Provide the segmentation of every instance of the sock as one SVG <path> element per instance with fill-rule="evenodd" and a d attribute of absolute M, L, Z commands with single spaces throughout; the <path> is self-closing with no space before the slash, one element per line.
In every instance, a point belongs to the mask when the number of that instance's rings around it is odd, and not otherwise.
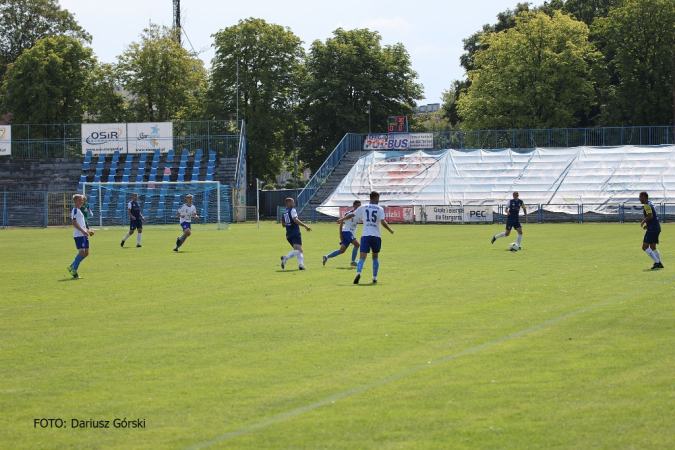
<path fill-rule="evenodd" d="M 661 259 L 659 250 L 658 249 L 654 249 L 653 251 L 656 256 L 658 260 L 657 262 L 661 263 Z"/>
<path fill-rule="evenodd" d="M 140 245 L 141 241 L 142 234 L 140 233 L 138 233 L 137 236 L 137 245 Z"/>
<path fill-rule="evenodd" d="M 498 238 L 504 237 L 506 236 L 505 232 L 503 232 L 499 234 L 494 236 L 495 238 L 496 239 L 500 239 Z"/>
<path fill-rule="evenodd" d="M 364 262 L 365 264 L 365 259 L 359 259 L 357 266 L 357 274 L 360 275 L 363 268 Z"/>
<path fill-rule="evenodd" d="M 71 265 L 75 271 L 77 271 L 79 267 L 80 264 L 84 258 L 81 254 L 78 253 L 73 262 Z"/>
<path fill-rule="evenodd" d="M 378 272 L 379 268 L 379 258 L 374 258 L 373 261 L 373 278 L 376 279 L 377 277 Z"/>
<path fill-rule="evenodd" d="M 184 234 L 179 237 L 179 242 L 176 248 L 180 248 L 183 244 L 185 242 L 186 236 Z"/>
<path fill-rule="evenodd" d="M 644 250 L 652 260 L 656 263 L 660 262 L 659 261 L 655 253 L 649 248 L 648 248 Z"/>
<path fill-rule="evenodd" d="M 340 254 L 339 251 L 340 250 L 336 250 L 332 252 L 329 254 L 327 256 L 326 254 L 327 258 L 332 258 L 338 256 Z"/>
<path fill-rule="evenodd" d="M 352 253 L 352 257 L 351 261 L 354 262 L 355 262 L 358 255 L 358 249 L 357 247 L 353 247 Z"/>
<path fill-rule="evenodd" d="M 125 238 L 124 236 L 123 241 L 125 241 L 129 238 L 130 234 L 128 233 L 126 233 Z"/>
<path fill-rule="evenodd" d="M 522 236 L 520 233 L 517 238 L 517 244 L 520 246 L 522 238 Z"/>
<path fill-rule="evenodd" d="M 297 256 L 299 263 L 299 265 L 303 265 L 304 261 L 304 253 L 298 251 L 298 255 Z"/>
<path fill-rule="evenodd" d="M 298 254 L 301 253 L 297 250 L 294 250 L 285 256 L 286 261 L 287 260 L 289 260 L 293 258 Z"/>

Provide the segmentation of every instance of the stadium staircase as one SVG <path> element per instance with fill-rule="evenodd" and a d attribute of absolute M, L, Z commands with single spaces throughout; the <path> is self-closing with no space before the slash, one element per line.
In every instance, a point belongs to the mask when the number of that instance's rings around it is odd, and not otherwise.
<path fill-rule="evenodd" d="M 308 203 L 310 209 L 321 205 L 339 185 L 343 179 L 350 171 L 363 154 L 362 152 L 353 151 L 347 153 L 341 160 L 322 186 L 317 191 Z M 326 215 L 332 220 L 336 219 Z"/>

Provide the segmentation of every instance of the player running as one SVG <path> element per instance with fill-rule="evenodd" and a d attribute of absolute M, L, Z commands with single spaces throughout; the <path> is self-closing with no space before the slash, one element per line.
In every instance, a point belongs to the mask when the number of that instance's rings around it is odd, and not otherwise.
<path fill-rule="evenodd" d="M 183 234 L 177 238 L 176 242 L 176 246 L 173 250 L 178 253 L 178 249 L 182 246 L 185 241 L 191 234 L 191 221 L 192 217 L 199 218 L 196 212 L 196 207 L 192 205 L 193 195 L 190 194 L 186 196 L 186 203 L 179 208 L 177 212 L 177 216 L 180 217 L 180 224 L 183 230 Z"/>
<path fill-rule="evenodd" d="M 89 255 L 89 242 L 88 237 L 94 235 L 94 231 L 87 228 L 84 217 L 80 209 L 83 204 L 83 196 L 78 194 L 73 196 L 74 207 L 71 213 L 72 224 L 74 228 L 73 235 L 78 252 L 73 262 L 67 268 L 67 269 L 73 278 L 80 278 L 77 271 L 81 262 Z"/>
<path fill-rule="evenodd" d="M 641 227 L 646 230 L 643 240 L 642 250 L 646 252 L 650 258 L 655 262 L 651 269 L 665 268 L 661 262 L 660 253 L 656 246 L 659 242 L 659 237 L 661 229 L 656 209 L 649 199 L 648 193 L 644 191 L 639 194 L 639 199 L 643 206 L 644 220 L 640 222 Z"/>
<path fill-rule="evenodd" d="M 363 221 L 362 237 L 360 244 L 360 258 L 357 265 L 357 274 L 353 283 L 358 285 L 365 260 L 372 249 L 373 267 L 373 283 L 377 283 L 377 277 L 379 269 L 379 253 L 381 249 L 381 226 L 384 226 L 392 235 L 394 232 L 389 226 L 385 219 L 385 213 L 383 208 L 378 205 L 379 201 L 379 193 L 374 191 L 370 193 L 370 204 L 361 206 L 355 211 L 338 220 L 338 223 L 343 223 L 352 218 Z"/>
<path fill-rule="evenodd" d="M 340 238 L 340 248 L 328 254 L 323 256 L 323 263 L 324 267 L 329 258 L 332 258 L 344 253 L 351 243 L 353 246 L 351 264 L 353 266 L 357 266 L 356 257 L 358 253 L 359 243 L 355 236 L 359 221 L 353 217 L 344 223 L 340 223 L 340 230 L 339 234 Z M 352 213 L 361 206 L 361 202 L 358 200 L 353 201 L 353 208 L 345 213 L 343 217 Z"/>
<path fill-rule="evenodd" d="M 125 242 L 130 236 L 134 234 L 134 230 L 138 229 L 137 239 L 137 243 L 136 247 L 138 248 L 142 247 L 141 242 L 142 233 L 143 229 L 143 222 L 145 219 L 141 212 L 140 206 L 138 202 L 138 196 L 137 192 L 132 194 L 132 199 L 127 206 L 128 214 L 130 218 L 130 230 L 123 239 L 120 244 L 121 247 L 124 247 Z"/>
<path fill-rule="evenodd" d="M 302 241 L 300 227 L 304 227 L 309 233 L 312 229 L 300 220 L 294 207 L 295 206 L 294 199 L 288 197 L 285 201 L 286 209 L 282 216 L 282 225 L 286 230 L 286 238 L 288 242 L 293 248 L 293 250 L 285 256 L 281 256 L 281 268 L 284 269 L 287 261 L 297 256 L 299 263 L 299 270 L 306 270 L 304 263 L 304 254 L 302 246 Z"/>
<path fill-rule="evenodd" d="M 522 227 L 519 221 L 519 213 L 521 206 L 524 213 L 526 224 L 528 221 L 526 208 L 524 202 L 519 197 L 519 192 L 513 192 L 513 199 L 508 201 L 507 211 L 506 231 L 492 237 L 491 243 L 493 244 L 498 239 L 502 237 L 509 236 L 512 228 L 515 228 L 518 234 L 517 241 L 518 249 L 521 249 L 520 245 L 522 240 Z M 512 251 L 516 251 L 515 249 L 511 249 Z"/>

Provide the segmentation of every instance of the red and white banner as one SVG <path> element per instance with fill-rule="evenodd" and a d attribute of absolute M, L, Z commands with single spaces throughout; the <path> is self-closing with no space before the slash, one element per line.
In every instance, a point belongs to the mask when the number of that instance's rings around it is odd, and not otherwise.
<path fill-rule="evenodd" d="M 413 223 L 415 220 L 414 207 L 400 207 L 392 206 L 390 207 L 384 207 L 385 213 L 385 220 L 389 223 Z M 340 207 L 339 210 L 340 217 L 344 217 L 345 213 L 354 208 L 348 207 Z M 369 202 L 365 201 L 366 202 L 362 204 L 367 204 Z"/>

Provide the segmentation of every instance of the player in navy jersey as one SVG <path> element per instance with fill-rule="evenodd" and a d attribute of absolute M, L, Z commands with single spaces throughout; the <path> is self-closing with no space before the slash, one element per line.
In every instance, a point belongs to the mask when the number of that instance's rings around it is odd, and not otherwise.
<path fill-rule="evenodd" d="M 643 240 L 642 250 L 646 252 L 650 258 L 655 262 L 651 269 L 665 268 L 661 262 L 660 252 L 656 248 L 656 246 L 659 242 L 659 237 L 661 229 L 656 209 L 649 199 L 648 193 L 643 191 L 639 195 L 639 199 L 643 206 L 644 219 L 640 224 L 646 231 Z"/>
<path fill-rule="evenodd" d="M 353 245 L 351 265 L 353 266 L 357 266 L 356 258 L 358 254 L 358 250 L 360 245 L 355 236 L 356 230 L 358 226 L 358 220 L 352 217 L 352 218 L 340 224 L 340 230 L 339 234 L 340 238 L 340 248 L 328 254 L 323 256 L 323 263 L 324 267 L 329 258 L 332 258 L 344 253 L 351 243 Z M 361 202 L 358 200 L 353 201 L 353 209 L 346 212 L 343 217 L 353 213 L 357 208 L 361 206 Z"/>
<path fill-rule="evenodd" d="M 74 207 L 71 212 L 72 223 L 74 228 L 73 235 L 78 252 L 73 262 L 66 268 L 74 278 L 80 278 L 77 271 L 78 271 L 80 263 L 89 255 L 89 242 L 88 237 L 94 235 L 94 231 L 87 228 L 84 217 L 80 209 L 84 202 L 82 195 L 77 194 L 73 196 Z"/>
<path fill-rule="evenodd" d="M 120 246 L 124 248 L 125 241 L 133 234 L 136 229 L 138 230 L 137 239 L 137 243 L 136 247 L 142 247 L 141 242 L 141 237 L 143 229 L 143 222 L 145 219 L 141 212 L 140 204 L 139 206 L 138 201 L 138 194 L 133 192 L 132 197 L 132 201 L 129 202 L 127 206 L 128 213 L 130 220 L 130 230 L 125 236 L 121 242 Z"/>
<path fill-rule="evenodd" d="M 513 199 L 508 201 L 507 210 L 506 231 L 492 237 L 491 243 L 493 244 L 498 239 L 502 237 L 509 236 L 512 228 L 515 228 L 518 234 L 517 240 L 518 248 L 519 250 L 522 239 L 522 227 L 519 221 L 519 212 L 521 208 L 523 209 L 525 220 L 527 224 L 527 211 L 524 202 L 519 197 L 519 192 L 513 192 Z"/>
<path fill-rule="evenodd" d="M 284 256 L 281 256 L 281 266 L 283 270 L 288 260 L 297 256 L 300 270 L 306 270 L 304 263 L 304 252 L 302 246 L 302 241 L 300 227 L 305 228 L 308 232 L 312 231 L 310 227 L 306 225 L 300 220 L 294 207 L 294 199 L 288 197 L 285 201 L 286 209 L 282 216 L 282 225 L 286 230 L 286 238 L 288 242 L 293 248 L 291 252 Z"/>
<path fill-rule="evenodd" d="M 352 213 L 345 216 L 337 221 L 343 223 L 352 218 L 363 221 L 362 236 L 360 244 L 360 258 L 357 264 L 357 274 L 353 282 L 358 285 L 364 264 L 368 254 L 372 249 L 373 269 L 373 283 L 377 283 L 377 277 L 379 269 L 379 253 L 381 249 L 381 226 L 385 227 L 392 235 L 394 232 L 389 226 L 385 219 L 385 212 L 383 208 L 378 205 L 380 194 L 374 191 L 370 193 L 370 204 L 361 206 Z"/>

